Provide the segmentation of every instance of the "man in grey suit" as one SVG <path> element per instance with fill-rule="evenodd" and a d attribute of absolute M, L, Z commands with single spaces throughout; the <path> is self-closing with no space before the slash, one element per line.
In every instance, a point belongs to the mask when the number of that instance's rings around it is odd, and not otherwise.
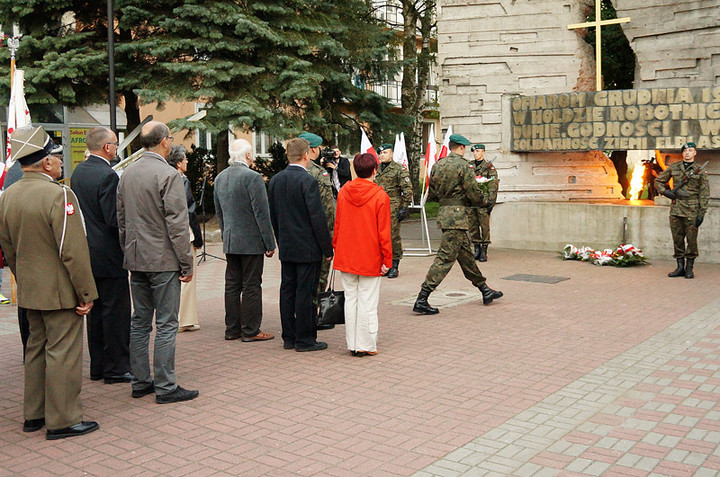
<path fill-rule="evenodd" d="M 132 372 L 132 397 L 138 398 L 156 392 L 156 403 L 162 404 L 190 400 L 198 396 L 198 391 L 184 389 L 175 383 L 175 351 L 181 283 L 192 281 L 193 269 L 187 203 L 181 175 L 167 163 L 173 139 L 167 126 L 161 122 L 150 121 L 142 129 L 139 139 L 146 152 L 125 170 L 120 179 L 117 194 L 117 215 L 121 246 L 124 250 L 124 268 L 131 271 L 131 287 L 134 312 L 131 318 L 130 339 L 130 357 Z M 149 360 L 149 340 L 153 327 L 153 316 L 155 316 L 156 332 L 153 363 L 154 369 L 154 382 L 151 376 Z"/>
<path fill-rule="evenodd" d="M 261 175 L 250 169 L 253 163 L 252 145 L 244 139 L 236 139 L 229 145 L 229 167 L 221 172 L 215 179 L 214 194 L 215 210 L 223 241 L 223 250 L 227 259 L 225 278 L 225 340 L 234 340 L 240 338 L 243 342 L 262 341 L 273 339 L 274 335 L 260 330 L 262 319 L 262 290 L 263 254 L 268 258 L 274 255 L 275 245 L 266 189 Z"/>

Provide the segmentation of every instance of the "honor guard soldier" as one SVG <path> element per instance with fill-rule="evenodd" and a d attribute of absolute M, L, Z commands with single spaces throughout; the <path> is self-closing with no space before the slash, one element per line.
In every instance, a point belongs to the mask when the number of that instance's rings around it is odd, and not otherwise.
<path fill-rule="evenodd" d="M 454 134 L 449 137 L 451 154 L 441 159 L 433 166 L 429 182 L 428 200 L 439 202 L 437 223 L 443 234 L 441 243 L 434 260 L 427 274 L 413 308 L 414 312 L 427 315 L 440 313 L 438 309 L 431 306 L 428 302 L 428 298 L 446 276 L 456 261 L 460 264 L 464 275 L 480 290 L 485 305 L 503 296 L 502 292 L 489 288 L 475 261 L 468 232 L 468 207 L 486 205 L 487 201 L 475 178 L 474 165 L 463 158 L 466 148 L 470 143 L 463 135 Z"/>
<path fill-rule="evenodd" d="M 305 139 L 310 144 L 310 150 L 308 156 L 310 160 L 308 171 L 317 182 L 320 190 L 320 196 L 327 222 L 328 229 L 331 237 L 333 236 L 336 206 L 335 198 L 329 173 L 319 164 L 322 140 L 321 136 L 312 133 L 306 132 L 299 135 L 299 138 Z M 321 264 L 317 290 L 317 294 L 324 292 L 327 287 L 327 285 L 331 262 L 324 259 Z M 334 325 L 322 325 L 317 329 L 329 329 L 334 328 Z M 314 301 L 317 307 L 317 297 Z"/>
<path fill-rule="evenodd" d="M 93 277 L 82 215 L 76 196 L 70 189 L 56 182 L 62 175 L 62 147 L 56 145 L 41 127 L 16 130 L 11 137 L 13 157 L 21 164 L 24 176 L 4 192 L 0 201 L 0 242 L 10 267 L 18 281 L 18 305 L 27 310 L 30 332 L 25 355 L 24 432 L 35 432 L 47 426 L 46 438 L 51 440 L 86 434 L 99 429 L 95 421 L 84 421 L 80 395 L 82 382 L 83 317 L 89 313 L 98 295 Z"/>
<path fill-rule="evenodd" d="M 658 192 L 672 200 L 670 211 L 669 220 L 674 247 L 673 257 L 677 260 L 677 268 L 668 274 L 669 278 L 683 276 L 688 279 L 695 278 L 693 269 L 695 259 L 698 255 L 697 236 L 699 227 L 702 223 L 708 207 L 710 194 L 708 177 L 702 166 L 695 165 L 696 145 L 692 142 L 688 142 L 682 146 L 683 160 L 672 164 L 659 174 L 654 183 Z M 673 189 L 668 188 L 669 179 L 673 179 Z"/>
<path fill-rule="evenodd" d="M 471 147 L 471 151 L 474 156 L 474 165 L 476 181 L 481 184 L 481 188 L 486 188 L 487 205 L 483 206 L 474 206 L 469 208 L 469 224 L 471 237 L 474 247 L 474 257 L 481 262 L 487 262 L 487 250 L 490 243 L 490 215 L 496 202 L 499 185 L 499 181 L 497 171 L 491 162 L 485 159 L 485 146 L 482 144 L 476 144 Z"/>
<path fill-rule="evenodd" d="M 385 274 L 389 279 L 398 277 L 399 263 L 403 256 L 403 251 L 400 233 L 400 222 L 409 215 L 408 207 L 412 200 L 412 186 L 407 169 L 393 160 L 393 146 L 389 144 L 383 144 L 377 150 L 380 162 L 376 175 L 375 182 L 383 188 L 390 198 L 391 214 L 391 235 L 393 256 L 391 269 Z"/>

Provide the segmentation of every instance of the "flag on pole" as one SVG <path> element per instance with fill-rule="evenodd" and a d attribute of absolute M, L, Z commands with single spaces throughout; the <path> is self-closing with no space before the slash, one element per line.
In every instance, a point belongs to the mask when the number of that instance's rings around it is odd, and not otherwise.
<path fill-rule="evenodd" d="M 404 137 L 404 132 L 399 135 L 396 134 L 395 143 L 393 151 L 393 160 L 399 164 L 406 170 L 408 166 L 408 161 L 407 154 Z"/>
<path fill-rule="evenodd" d="M 436 161 L 437 152 L 437 148 L 435 134 L 434 123 L 430 123 L 430 128 L 428 134 L 428 143 L 426 148 L 425 159 L 426 179 L 427 177 L 426 185 L 430 184 L 429 183 L 429 179 L 431 171 L 433 166 Z"/>
<path fill-rule="evenodd" d="M 449 154 L 449 148 L 450 136 L 453 134 L 452 130 L 452 126 L 449 126 L 444 137 L 443 143 L 440 152 L 438 156 L 438 160 L 445 157 Z"/>
<path fill-rule="evenodd" d="M 361 145 L 360 149 L 361 153 L 367 153 L 373 155 L 377 159 L 379 164 L 379 159 L 376 152 L 366 134 L 363 128 L 361 128 L 362 137 L 361 138 Z"/>
<path fill-rule="evenodd" d="M 0 189 L 4 184 L 6 171 L 16 162 L 12 159 L 11 152 L 11 145 L 10 138 L 15 130 L 31 126 L 31 122 L 30 113 L 25 100 L 24 93 L 24 71 L 19 69 L 14 71 L 13 81 L 8 110 L 7 136 L 6 159 L 0 172 Z"/>

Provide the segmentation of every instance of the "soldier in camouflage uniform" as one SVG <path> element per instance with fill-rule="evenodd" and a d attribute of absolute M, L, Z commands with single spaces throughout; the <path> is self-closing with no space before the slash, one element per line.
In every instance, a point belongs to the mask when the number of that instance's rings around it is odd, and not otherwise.
<path fill-rule="evenodd" d="M 390 198 L 391 212 L 391 235 L 393 254 L 392 266 L 385 276 L 389 278 L 396 278 L 398 274 L 399 261 L 403 258 L 403 251 L 400 233 L 400 222 L 408 216 L 408 207 L 411 202 L 413 191 L 407 168 L 393 161 L 393 146 L 389 144 L 383 144 L 377 150 L 380 161 L 375 182 L 383 188 Z"/>
<path fill-rule="evenodd" d="M 688 279 L 695 278 L 693 269 L 695 259 L 698 255 L 697 236 L 699 227 L 702 223 L 708 207 L 710 194 L 709 183 L 706 173 L 695 164 L 696 146 L 694 142 L 688 142 L 682 146 L 683 161 L 677 162 L 670 165 L 655 179 L 655 186 L 658 192 L 672 200 L 669 219 L 674 246 L 673 256 L 677 262 L 677 268 L 668 274 L 669 278 L 683 276 Z M 668 182 L 672 177 L 674 192 L 668 186 Z"/>
<path fill-rule="evenodd" d="M 498 173 L 492 163 L 484 159 L 485 151 L 485 146 L 482 144 L 475 144 L 470 148 L 474 156 L 474 161 L 473 161 L 476 179 L 479 182 L 483 181 L 486 185 L 487 189 L 487 204 L 484 206 L 473 206 L 468 208 L 470 232 L 472 241 L 474 246 L 474 257 L 481 262 L 487 262 L 487 250 L 490 243 L 490 214 L 496 202 L 499 185 Z"/>
<path fill-rule="evenodd" d="M 495 299 L 502 297 L 504 293 L 489 288 L 474 259 L 468 229 L 468 215 L 467 208 L 474 205 L 485 205 L 487 200 L 475 179 L 474 165 L 465 160 L 463 156 L 470 143 L 465 137 L 455 134 L 450 136 L 450 146 L 451 154 L 440 160 L 433 166 L 429 182 L 428 200 L 439 202 L 437 222 L 443 233 L 441 245 L 421 287 L 421 289 L 413 308 L 414 312 L 424 314 L 436 314 L 440 311 L 428 304 L 428 297 L 444 279 L 456 261 L 458 261 L 466 278 L 470 280 L 481 292 L 484 304 L 488 305 Z"/>
<path fill-rule="evenodd" d="M 308 171 L 315 179 L 318 183 L 322 202 L 330 235 L 332 238 L 334 228 L 336 204 L 333 192 L 329 174 L 323 167 L 318 164 L 322 140 L 320 136 L 307 132 L 299 135 L 299 137 L 308 141 L 310 145 L 310 150 L 308 156 L 311 160 L 308 167 Z M 324 292 L 327 287 L 329 273 L 331 265 L 331 261 L 323 260 L 321 264 L 317 290 L 317 294 Z M 334 328 L 334 325 L 322 325 L 317 329 L 329 329 Z M 318 305 L 317 295 L 314 299 L 315 306 Z"/>

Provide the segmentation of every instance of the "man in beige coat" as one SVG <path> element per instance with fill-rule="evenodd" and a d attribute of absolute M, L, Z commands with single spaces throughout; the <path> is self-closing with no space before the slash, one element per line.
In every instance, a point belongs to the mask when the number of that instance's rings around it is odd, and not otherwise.
<path fill-rule="evenodd" d="M 15 131 L 11 141 L 14 158 L 20 163 L 24 173 L 23 178 L 5 191 L 0 199 L 0 242 L 10 267 L 18 281 L 18 305 L 26 309 L 30 332 L 25 358 L 24 432 L 34 432 L 47 425 L 46 439 L 57 439 L 86 434 L 99 428 L 95 421 L 82 421 L 83 414 L 80 396 L 82 379 L 82 345 L 83 315 L 87 315 L 98 296 L 92 274 L 88 246 L 78 201 L 71 190 L 55 182 L 62 174 L 62 147 L 57 147 L 41 127 Z"/>
<path fill-rule="evenodd" d="M 191 400 L 198 396 L 198 391 L 184 389 L 175 383 L 175 349 L 180 298 L 180 282 L 191 282 L 193 274 L 193 259 L 191 248 L 187 202 L 181 175 L 167 163 L 173 140 L 167 125 L 153 120 L 142 128 L 139 139 L 146 152 L 125 170 L 120 179 L 117 195 L 117 212 L 121 246 L 124 252 L 124 268 L 131 271 L 131 289 L 134 312 L 131 318 L 130 339 L 130 359 L 132 371 L 132 397 L 138 398 L 156 392 L 156 403 L 162 404 Z M 156 331 L 153 362 L 154 380 L 150 372 L 149 351 L 149 340 L 155 317 Z"/>

